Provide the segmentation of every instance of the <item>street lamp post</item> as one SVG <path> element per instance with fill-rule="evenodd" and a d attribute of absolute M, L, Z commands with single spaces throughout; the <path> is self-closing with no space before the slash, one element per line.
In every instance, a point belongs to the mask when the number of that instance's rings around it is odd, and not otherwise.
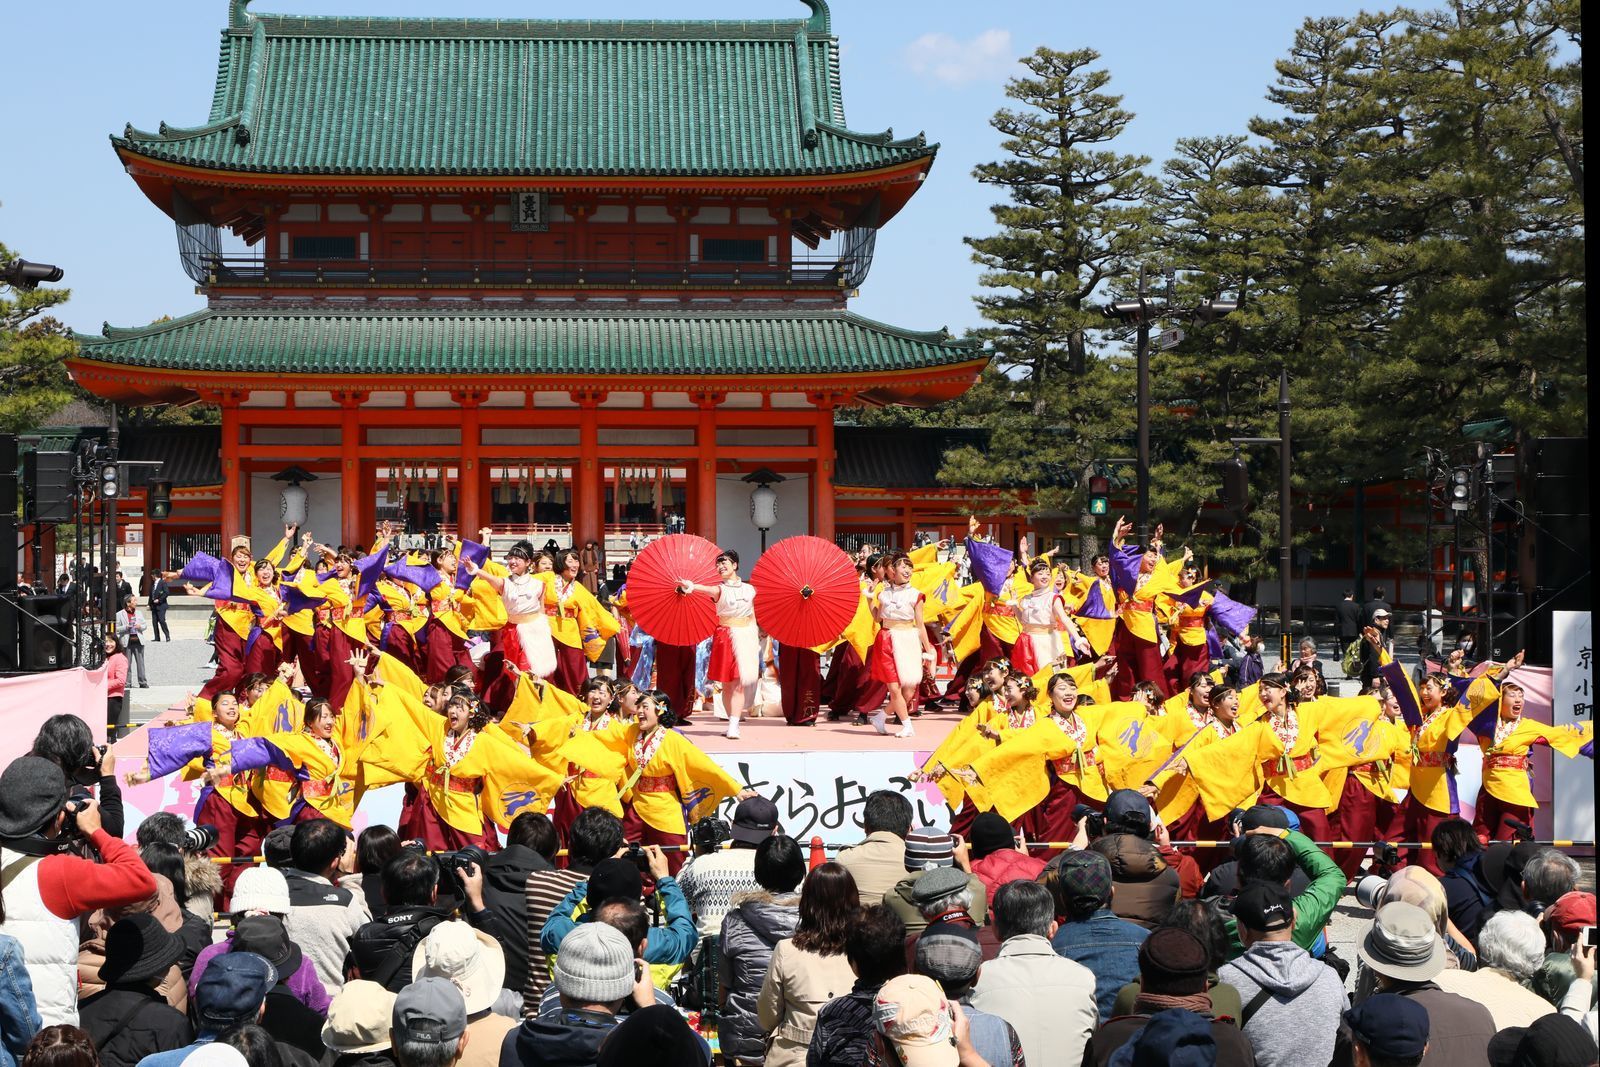
<path fill-rule="evenodd" d="M 1287 366 L 1280 370 L 1278 406 L 1279 435 L 1274 438 L 1230 438 L 1233 445 L 1274 445 L 1279 447 L 1280 456 L 1279 535 L 1279 551 L 1280 646 L 1283 662 L 1291 662 L 1290 656 L 1293 552 L 1292 548 L 1291 477 L 1292 452 L 1291 431 L 1291 409 Z"/>

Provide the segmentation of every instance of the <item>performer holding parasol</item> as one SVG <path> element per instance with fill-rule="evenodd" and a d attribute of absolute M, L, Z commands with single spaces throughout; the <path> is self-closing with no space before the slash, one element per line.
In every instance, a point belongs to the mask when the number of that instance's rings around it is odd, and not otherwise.
<path fill-rule="evenodd" d="M 914 732 L 910 714 L 917 701 L 918 690 L 935 654 L 925 628 L 923 613 L 924 595 L 911 584 L 913 565 L 909 555 L 900 551 L 891 556 L 886 571 L 888 583 L 879 593 L 873 607 L 874 618 L 881 628 L 872 657 L 873 677 L 889 686 L 889 708 L 902 728 L 895 735 L 902 738 L 912 737 Z M 871 722 L 879 734 L 886 733 L 884 713 L 880 710 L 872 713 Z"/>
<path fill-rule="evenodd" d="M 763 591 L 756 607 L 758 625 L 779 648 L 775 656 L 785 721 L 794 726 L 814 725 L 821 701 L 820 651 L 836 640 L 854 618 L 860 597 L 856 569 L 846 554 L 829 540 L 804 535 L 785 538 L 767 549 L 752 571 L 752 583 Z"/>
<path fill-rule="evenodd" d="M 735 551 L 726 548 L 716 556 L 715 565 L 720 584 L 714 586 L 697 583 L 691 578 L 679 579 L 678 588 L 684 595 L 701 594 L 708 596 L 716 606 L 717 622 L 713 635 L 708 680 L 721 684 L 728 717 L 726 737 L 736 740 L 740 735 L 740 720 L 761 674 L 759 636 L 755 622 L 754 603 L 757 593 L 756 587 L 741 581 L 738 574 L 739 558 Z"/>

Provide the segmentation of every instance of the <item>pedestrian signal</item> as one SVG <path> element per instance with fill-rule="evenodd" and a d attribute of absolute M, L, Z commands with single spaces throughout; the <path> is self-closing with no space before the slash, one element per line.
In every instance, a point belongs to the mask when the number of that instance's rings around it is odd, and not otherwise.
<path fill-rule="evenodd" d="M 1088 480 L 1089 496 L 1089 510 L 1091 515 L 1099 516 L 1108 514 L 1109 508 L 1109 479 L 1103 476 L 1093 476 Z"/>

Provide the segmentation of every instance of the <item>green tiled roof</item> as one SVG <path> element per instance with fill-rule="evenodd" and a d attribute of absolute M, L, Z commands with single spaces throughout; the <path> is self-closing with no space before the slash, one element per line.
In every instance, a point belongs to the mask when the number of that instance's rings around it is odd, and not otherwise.
<path fill-rule="evenodd" d="M 950 340 L 948 333 L 904 331 L 842 311 L 793 312 L 586 312 L 574 309 L 523 312 L 208 308 L 187 316 L 136 329 L 106 328 L 104 336 L 79 336 L 81 358 L 127 366 L 235 374 L 327 374 L 599 376 L 673 375 L 696 376 L 783 374 L 812 375 L 869 374 L 939 367 L 983 358 L 979 347 Z"/>
<path fill-rule="evenodd" d="M 921 136 L 896 141 L 891 133 L 863 134 L 846 128 L 840 94 L 838 51 L 824 0 L 807 0 L 811 18 L 781 21 L 570 21 L 299 17 L 248 13 L 245 0 L 234 0 L 230 25 L 224 30 L 215 92 L 208 123 L 192 128 L 127 129 L 114 145 L 155 159 L 212 169 L 306 174 L 580 176 L 788 176 L 844 173 L 882 167 L 934 155 Z"/>

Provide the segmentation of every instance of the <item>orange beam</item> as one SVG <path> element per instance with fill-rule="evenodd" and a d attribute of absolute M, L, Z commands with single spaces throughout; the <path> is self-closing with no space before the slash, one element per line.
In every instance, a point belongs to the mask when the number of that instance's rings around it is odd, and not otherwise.
<path fill-rule="evenodd" d="M 227 542 L 244 528 L 241 508 L 238 404 L 226 401 L 221 407 L 220 460 L 222 478 L 221 521 L 224 553 L 227 551 Z"/>

